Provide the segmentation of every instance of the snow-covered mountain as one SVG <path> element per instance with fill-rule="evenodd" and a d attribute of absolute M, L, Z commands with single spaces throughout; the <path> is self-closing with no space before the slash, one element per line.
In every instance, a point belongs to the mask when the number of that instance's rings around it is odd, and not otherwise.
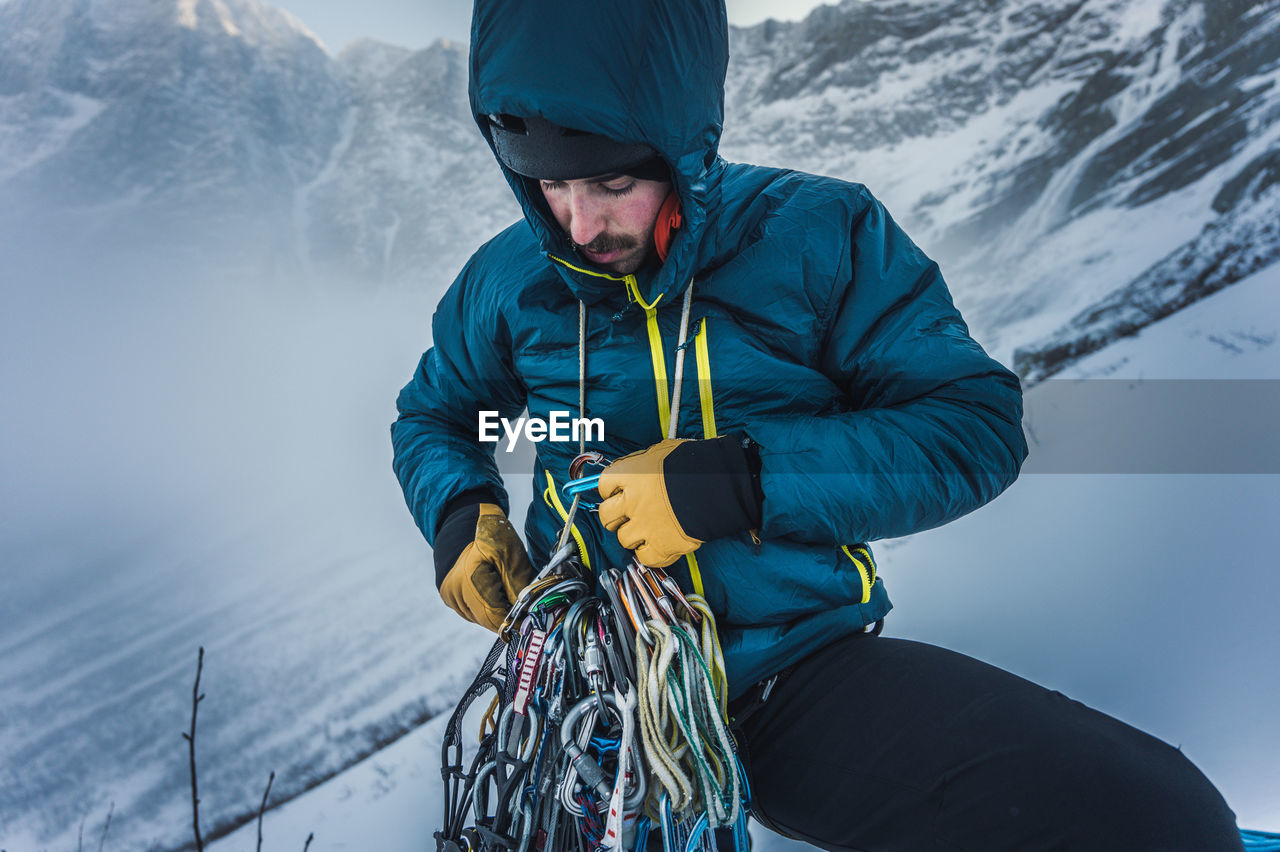
<path fill-rule="evenodd" d="M 984 343 L 1030 378 L 1043 378 L 1075 358 L 1238 279 L 1276 258 L 1276 233 L 1255 223 L 1277 220 L 1277 197 L 1267 192 L 1280 176 L 1280 2 L 1161 0 L 936 0 L 905 2 L 845 0 L 840 6 L 819 8 L 804 21 L 734 31 L 724 153 L 734 157 L 831 173 L 868 183 L 927 251 L 940 260 L 960 306 Z M 1118 300 L 1133 306 L 1122 323 L 1102 307 Z M 1212 258 L 1182 262 L 1213 243 Z"/>
<path fill-rule="evenodd" d="M 460 267 L 468 248 L 515 218 L 518 210 L 467 112 L 465 49 L 442 41 L 419 53 L 370 42 L 357 43 L 335 59 L 300 22 L 258 0 L 14 0 L 0 7 L 0 198 L 13 231 L 27 223 L 103 233 L 102 243 L 157 241 L 157 233 L 198 240 L 291 276 L 307 275 L 358 283 L 447 279 Z"/>
<path fill-rule="evenodd" d="M 960 305 L 983 342 L 1030 377 L 1048 376 L 1081 354 L 1237 279 L 1275 256 L 1275 234 L 1249 224 L 1275 218 L 1276 200 L 1268 191 L 1280 172 L 1280 0 L 849 0 L 816 10 L 805 21 L 733 29 L 723 152 L 730 158 L 802 168 L 863 181 L 881 196 L 922 246 L 941 261 Z M 10 210 L 101 211 L 113 233 L 144 211 L 161 214 L 145 221 L 240 223 L 233 239 L 291 270 L 361 282 L 442 282 L 452 277 L 472 247 L 519 214 L 467 111 L 465 48 L 443 41 L 417 53 L 375 42 L 359 42 L 334 59 L 297 20 L 254 0 L 14 0 L 0 7 L 0 198 Z M 1159 272 L 1200 241 L 1219 243 L 1213 274 Z M 1117 302 L 1143 305 L 1115 316 Z"/>
<path fill-rule="evenodd" d="M 509 189 L 471 118 L 467 98 L 467 64 L 465 48 L 443 41 L 416 52 L 364 40 L 344 50 L 338 59 L 352 102 L 344 116 L 342 140 L 334 150 L 327 170 L 299 196 L 299 222 L 311 267 L 338 271 L 340 278 L 404 282 L 451 279 L 477 245 L 516 219 L 520 214 Z"/>
<path fill-rule="evenodd" d="M 347 94 L 344 83 L 322 45 L 299 22 L 273 7 L 247 0 L 18 0 L 0 6 L 0 195 L 12 221 L 37 214 L 39 221 L 102 227 L 116 240 L 125 233 L 142 242 L 176 219 L 177 228 L 202 226 L 205 239 L 227 235 L 223 242 L 239 241 L 250 229 L 237 226 L 250 217 L 256 229 L 269 222 L 268 240 L 278 248 L 289 233 L 290 193 L 320 172 L 339 136 L 338 111 Z"/>

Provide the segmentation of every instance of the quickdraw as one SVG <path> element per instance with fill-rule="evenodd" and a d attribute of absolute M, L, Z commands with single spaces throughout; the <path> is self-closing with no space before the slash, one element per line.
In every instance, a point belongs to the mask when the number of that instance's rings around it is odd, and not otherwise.
<path fill-rule="evenodd" d="M 583 568 L 565 534 L 559 550 L 514 603 L 492 649 L 447 724 L 442 750 L 445 795 L 443 827 L 435 834 L 438 852 L 585 852 L 663 848 L 667 852 L 712 852 L 716 846 L 712 829 L 732 827 L 738 852 L 747 849 L 746 819 L 749 794 L 727 720 L 723 660 L 710 607 L 700 596 L 687 595 L 667 573 L 634 560 L 623 570 L 608 568 L 594 575 Z M 495 693 L 474 750 L 464 745 L 467 715 L 480 696 Z M 578 477 L 584 464 L 606 464 L 598 453 L 579 456 L 571 470 L 574 501 L 565 523 L 567 530 L 585 492 Z"/>

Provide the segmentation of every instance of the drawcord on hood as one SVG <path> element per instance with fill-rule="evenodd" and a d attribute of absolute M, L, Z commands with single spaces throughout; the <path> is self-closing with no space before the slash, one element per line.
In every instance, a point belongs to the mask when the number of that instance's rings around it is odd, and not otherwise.
<path fill-rule="evenodd" d="M 670 418 L 666 439 L 676 438 L 683 376 L 683 369 L 692 296 L 693 280 L 691 279 L 685 292 L 677 341 L 675 371 L 670 408 Z M 579 368 L 579 417 L 583 422 L 586 418 L 585 399 L 587 306 L 579 299 L 579 338 L 578 342 Z M 565 524 L 557 543 L 556 552 L 560 552 L 568 545 L 574 518 L 580 502 L 580 495 L 575 495 L 565 520 Z M 585 453 L 585 430 L 580 430 L 579 455 Z"/>

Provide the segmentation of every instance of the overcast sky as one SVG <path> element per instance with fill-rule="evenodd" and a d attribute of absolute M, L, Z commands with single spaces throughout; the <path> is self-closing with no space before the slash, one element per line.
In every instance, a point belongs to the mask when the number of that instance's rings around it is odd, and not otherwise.
<path fill-rule="evenodd" d="M 441 37 L 468 42 L 471 4 L 468 0 L 373 0 L 359 5 L 346 0 L 274 0 L 272 4 L 288 10 L 305 23 L 335 53 L 357 38 L 369 37 L 414 49 L 424 47 Z M 742 26 L 758 23 L 770 17 L 782 20 L 798 20 L 820 4 L 820 0 L 728 0 L 729 19 L 732 24 Z"/>

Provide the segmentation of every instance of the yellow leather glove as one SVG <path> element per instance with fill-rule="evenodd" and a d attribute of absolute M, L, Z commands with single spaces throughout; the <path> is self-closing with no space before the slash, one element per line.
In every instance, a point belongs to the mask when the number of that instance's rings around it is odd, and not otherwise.
<path fill-rule="evenodd" d="M 465 547 L 446 575 L 440 586 L 440 593 L 446 604 L 464 618 L 497 633 L 516 596 L 535 576 L 524 546 L 512 525 L 498 505 L 481 502 L 473 541 Z"/>
<path fill-rule="evenodd" d="M 617 534 L 619 542 L 623 547 L 634 551 L 642 563 L 655 567 L 665 567 L 700 547 L 703 541 L 689 536 L 681 526 L 671 505 L 664 476 L 664 459 L 687 439 L 667 439 L 644 450 L 622 457 L 606 468 L 600 475 L 598 490 L 603 499 L 598 508 L 598 516 L 605 528 Z"/>

